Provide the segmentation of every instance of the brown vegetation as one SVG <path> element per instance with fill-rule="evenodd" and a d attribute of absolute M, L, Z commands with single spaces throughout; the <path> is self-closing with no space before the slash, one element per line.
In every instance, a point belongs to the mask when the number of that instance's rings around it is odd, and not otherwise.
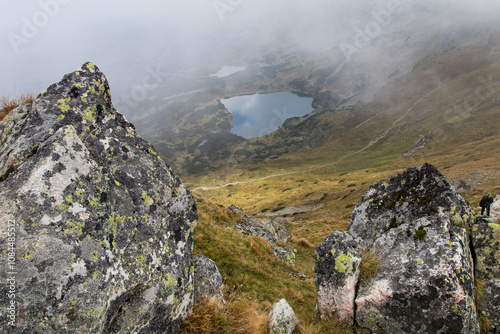
<path fill-rule="evenodd" d="M 206 299 L 195 305 L 193 312 L 183 323 L 182 328 L 182 334 L 194 333 L 207 334 L 231 333 L 242 334 L 253 334 L 266 333 L 269 320 L 265 314 L 257 311 L 253 301 L 241 294 L 233 294 L 227 300 L 224 306 L 218 300 L 212 299 Z"/>
<path fill-rule="evenodd" d="M 36 97 L 35 93 L 30 92 L 22 93 L 15 97 L 10 97 L 2 96 L 0 99 L 0 122 L 4 118 L 14 109 L 21 105 L 26 104 L 33 103 Z"/>

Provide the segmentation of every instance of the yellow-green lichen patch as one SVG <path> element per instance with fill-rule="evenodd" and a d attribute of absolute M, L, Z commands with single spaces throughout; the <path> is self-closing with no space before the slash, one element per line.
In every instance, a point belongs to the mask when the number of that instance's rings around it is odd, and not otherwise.
<path fill-rule="evenodd" d="M 67 102 L 69 102 L 71 98 L 69 97 L 65 98 L 67 99 L 59 99 L 56 105 L 63 113 L 68 111 L 70 107 L 71 106 L 67 105 Z"/>
<path fill-rule="evenodd" d="M 77 235 L 79 236 L 83 234 L 83 232 L 82 230 L 85 224 L 82 222 L 75 222 L 68 220 L 66 220 L 67 229 L 65 229 L 65 234 L 70 235 Z"/>
<path fill-rule="evenodd" d="M 96 106 L 94 105 L 91 107 L 89 107 L 85 109 L 82 113 L 82 116 L 84 120 L 92 122 L 95 122 L 95 114 Z"/>
<path fill-rule="evenodd" d="M 346 254 L 342 251 L 341 254 L 335 258 L 335 268 L 338 272 L 347 274 L 351 272 L 352 270 L 351 266 L 352 260 L 352 255 L 350 252 Z"/>
<path fill-rule="evenodd" d="M 92 63 L 88 63 L 86 66 L 87 68 L 92 70 L 95 69 L 95 65 Z"/>
<path fill-rule="evenodd" d="M 148 196 L 146 192 L 143 191 L 142 195 L 143 201 L 144 199 L 144 203 L 146 206 L 150 206 L 152 203 L 153 202 L 150 196 Z"/>

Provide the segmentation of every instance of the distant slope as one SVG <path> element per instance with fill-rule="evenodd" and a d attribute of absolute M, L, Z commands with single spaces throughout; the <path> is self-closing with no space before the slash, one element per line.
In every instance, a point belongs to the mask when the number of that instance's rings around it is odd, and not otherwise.
<path fill-rule="evenodd" d="M 163 157 L 184 175 L 213 171 L 220 167 L 249 160 L 260 161 L 304 149 L 317 147 L 357 129 L 363 129 L 362 133 L 372 137 L 372 131 L 368 131 L 361 125 L 372 124 L 378 119 L 392 120 L 379 116 L 395 114 L 415 97 L 420 97 L 439 87 L 443 93 L 450 89 L 461 91 L 467 87 L 448 87 L 449 82 L 465 75 L 482 77 L 479 69 L 494 65 L 499 57 L 498 31 L 492 32 L 492 27 L 461 27 L 457 30 L 432 30 L 438 23 L 431 20 L 422 32 L 411 25 L 403 29 L 402 23 L 410 12 L 403 12 L 392 20 L 391 25 L 367 47 L 349 58 L 338 48 L 319 53 L 299 52 L 290 49 L 274 56 L 275 66 L 265 67 L 253 67 L 225 78 L 199 78 L 191 80 L 183 79 L 181 85 L 188 93 L 162 98 L 162 102 L 153 100 L 146 103 L 151 109 L 133 120 L 139 131 L 152 142 Z M 278 130 L 266 136 L 248 140 L 230 133 L 232 117 L 219 99 L 245 94 L 277 92 L 275 91 L 293 91 L 313 96 L 315 110 L 306 117 L 290 119 Z M 394 51 L 381 61 L 366 55 L 378 55 L 389 47 Z M 477 78 L 476 82 L 463 83 L 480 90 L 484 84 Z M 448 40 L 451 31 L 462 32 L 452 42 Z M 441 104 L 457 103 L 445 99 Z M 489 82 L 488 76 L 482 75 L 483 81 Z M 420 40 L 411 42 L 418 35 Z M 161 90 L 154 95 L 161 96 Z M 436 50 L 446 50 L 432 54 Z M 364 147 L 360 141 L 359 149 Z"/>

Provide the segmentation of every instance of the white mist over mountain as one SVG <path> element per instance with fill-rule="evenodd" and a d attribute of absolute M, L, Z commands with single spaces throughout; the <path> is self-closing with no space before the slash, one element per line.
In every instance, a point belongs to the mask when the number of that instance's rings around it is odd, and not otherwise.
<path fill-rule="evenodd" d="M 422 30 L 413 37 L 424 38 L 426 30 L 449 30 L 459 35 L 463 29 L 476 25 L 485 30 L 500 19 L 500 3 L 495 0 L 467 1 L 431 0 L 363 0 L 354 2 L 343 0 L 207 0 L 152 0 L 145 2 L 117 0 L 100 1 L 96 0 L 43 0 L 28 2 L 0 0 L 0 34 L 1 38 L 0 71 L 0 94 L 11 94 L 22 91 L 40 91 L 86 61 L 94 61 L 108 77 L 113 93 L 118 96 L 130 91 L 134 85 L 144 85 L 145 78 L 149 78 L 148 85 L 163 83 L 168 77 L 210 75 L 225 65 L 243 65 L 260 61 L 267 52 L 305 52 L 312 53 L 344 46 L 343 51 L 347 56 L 360 53 L 382 34 L 388 40 L 402 28 L 410 26 L 413 31 Z"/>

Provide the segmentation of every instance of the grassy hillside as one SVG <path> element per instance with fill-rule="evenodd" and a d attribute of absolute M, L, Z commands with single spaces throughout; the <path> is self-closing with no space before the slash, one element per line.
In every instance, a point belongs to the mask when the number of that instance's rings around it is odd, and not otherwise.
<path fill-rule="evenodd" d="M 464 180 L 473 186 L 474 190 L 462 191 L 462 195 L 475 207 L 485 192 L 500 193 L 500 62 L 489 57 L 490 46 L 454 50 L 425 59 L 413 72 L 381 90 L 370 104 L 359 105 L 347 114 L 335 112 L 321 114 L 323 124 L 330 119 L 333 124 L 343 124 L 339 131 L 332 132 L 324 144 L 315 148 L 295 151 L 267 161 L 249 161 L 231 165 L 223 165 L 213 172 L 182 177 L 198 197 L 200 224 L 195 233 L 195 251 L 209 257 L 217 263 L 229 290 L 236 290 L 255 302 L 254 308 L 265 315 L 280 298 L 286 298 L 295 310 L 301 323 L 298 333 L 330 333 L 334 322 L 325 323 L 317 320 L 315 314 L 316 293 L 313 279 L 314 247 L 320 244 L 330 232 L 337 229 L 344 230 L 354 206 L 372 184 L 409 167 L 421 166 L 425 162 L 433 163 L 451 181 Z M 265 241 L 252 237 L 245 237 L 231 228 L 238 217 L 229 217 L 222 207 L 234 204 L 259 217 L 277 217 L 286 219 L 292 237 L 287 246 L 296 250 L 297 264 L 293 267 L 274 258 L 270 247 Z M 335 329 L 340 333 L 351 333 L 350 329 Z M 259 139 L 271 142 L 273 137 Z"/>

